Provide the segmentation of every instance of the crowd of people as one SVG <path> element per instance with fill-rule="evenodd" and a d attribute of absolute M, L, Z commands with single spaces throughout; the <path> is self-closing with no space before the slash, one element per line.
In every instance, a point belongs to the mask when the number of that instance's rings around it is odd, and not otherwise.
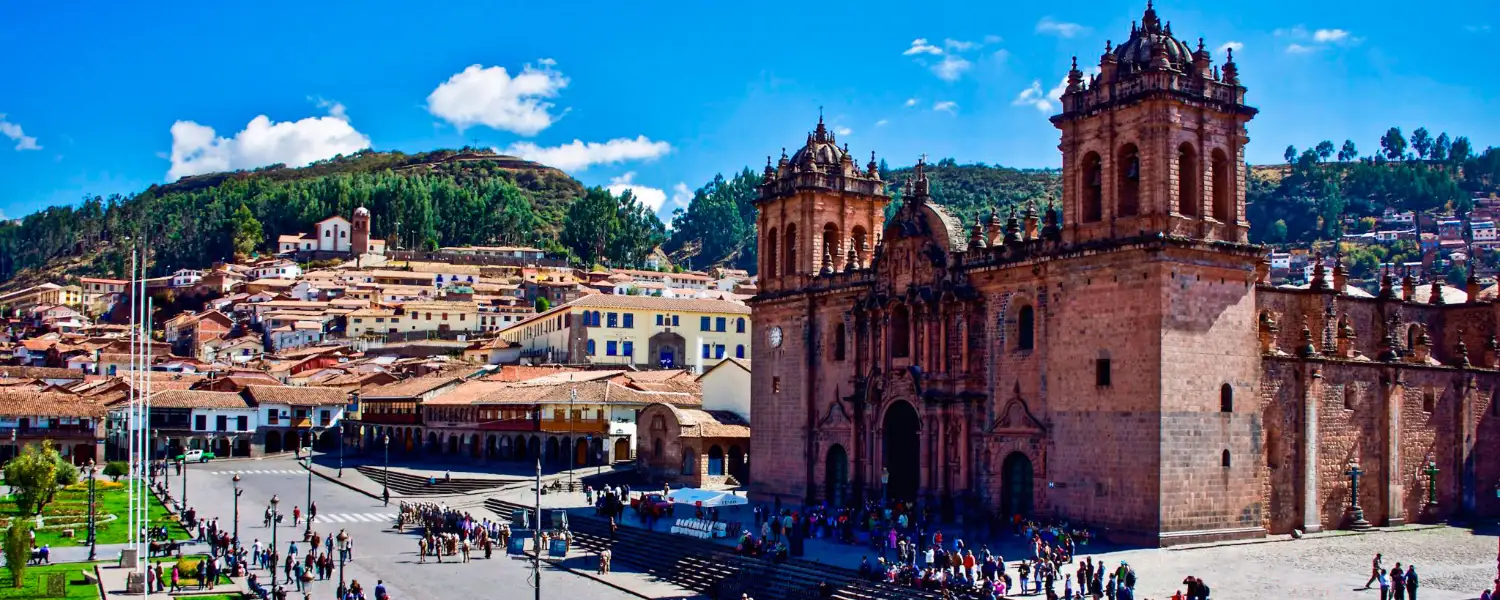
<path fill-rule="evenodd" d="M 409 526 L 419 529 L 418 551 L 420 563 L 425 563 L 429 556 L 435 557 L 437 562 L 443 562 L 444 556 L 452 556 L 463 562 L 469 562 L 475 550 L 482 551 L 485 559 L 491 559 L 496 543 L 503 547 L 509 543 L 511 532 L 509 524 L 488 519 L 475 519 L 470 513 L 456 510 L 436 503 L 403 502 L 397 516 L 397 530 L 402 531 Z"/>
<path fill-rule="evenodd" d="M 1397 562 L 1388 572 L 1383 566 L 1383 554 L 1377 553 L 1372 561 L 1371 578 L 1365 583 L 1365 589 L 1370 589 L 1372 585 L 1378 583 L 1380 590 L 1380 600 L 1416 600 L 1420 579 L 1413 564 L 1404 566 L 1401 562 Z"/>

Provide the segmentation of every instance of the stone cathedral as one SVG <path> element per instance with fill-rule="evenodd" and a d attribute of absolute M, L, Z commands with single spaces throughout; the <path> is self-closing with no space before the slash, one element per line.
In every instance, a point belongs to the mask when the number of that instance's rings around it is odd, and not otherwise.
<path fill-rule="evenodd" d="M 1341 265 L 1318 270 L 1305 290 L 1269 286 L 1267 249 L 1249 243 L 1245 209 L 1247 125 L 1255 116 L 1231 53 L 1219 65 L 1201 41 L 1187 44 L 1149 7 L 1122 44 L 1105 46 L 1093 76 L 1073 65 L 1054 125 L 1060 132 L 1063 190 L 1060 202 L 1036 198 L 1014 213 L 981 215 L 967 229 L 932 196 L 920 161 L 893 217 L 884 218 L 890 197 L 873 160 L 862 168 L 820 121 L 802 148 L 767 165 L 758 205 L 759 294 L 754 299 L 752 497 L 794 504 L 889 498 L 919 499 L 951 516 L 1006 519 L 1015 514 L 1065 518 L 1126 542 L 1164 545 L 1356 526 L 1438 520 L 1465 514 L 1500 514 L 1500 409 L 1493 400 L 1500 378 L 1499 307 L 1471 280 L 1466 290 L 1386 274 L 1377 293 L 1349 288 Z M 1352 473 L 1359 473 L 1358 515 L 1351 508 Z"/>

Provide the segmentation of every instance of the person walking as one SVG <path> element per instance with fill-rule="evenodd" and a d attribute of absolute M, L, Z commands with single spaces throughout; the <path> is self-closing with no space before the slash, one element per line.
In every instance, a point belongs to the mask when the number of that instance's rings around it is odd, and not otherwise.
<path fill-rule="evenodd" d="M 1405 583 L 1407 600 L 1417 600 L 1417 592 L 1419 581 L 1418 576 L 1413 565 L 1408 565 L 1405 576 Z"/>
<path fill-rule="evenodd" d="M 1376 582 L 1382 570 L 1382 554 L 1377 553 L 1372 561 L 1371 574 L 1364 587 L 1365 589 L 1369 589 L 1372 583 Z"/>
<path fill-rule="evenodd" d="M 180 581 L 181 574 L 178 566 L 174 564 L 172 568 L 170 579 L 170 593 L 175 593 L 181 590 Z"/>

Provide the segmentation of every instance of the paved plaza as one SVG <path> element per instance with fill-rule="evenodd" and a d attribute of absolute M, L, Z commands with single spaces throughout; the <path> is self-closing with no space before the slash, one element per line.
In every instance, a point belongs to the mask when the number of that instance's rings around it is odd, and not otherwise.
<path fill-rule="evenodd" d="M 1370 560 L 1377 551 L 1385 554 L 1387 568 L 1397 562 L 1416 565 L 1422 581 L 1420 598 L 1450 600 L 1473 598 L 1496 577 L 1497 536 L 1495 528 L 1414 527 L 1363 534 L 1325 533 L 1297 540 L 1281 537 L 1266 541 L 1170 549 L 1122 549 L 1099 546 L 1080 548 L 1080 557 L 1091 556 L 1112 566 L 1127 560 L 1139 575 L 1137 598 L 1169 598 L 1186 575 L 1200 576 L 1212 586 L 1214 599 L 1230 600 L 1273 598 L 1342 598 L 1379 600 L 1379 589 L 1363 590 Z M 378 494 L 379 486 L 347 469 L 342 486 L 315 475 L 311 487 L 320 515 L 313 529 L 326 535 L 345 528 L 355 539 L 355 561 L 347 565 L 345 576 L 372 588 L 377 578 L 384 579 L 396 600 L 490 596 L 502 589 L 517 597 L 531 597 L 529 563 L 496 554 L 494 560 L 418 564 L 414 534 L 398 534 L 390 527 L 399 498 L 389 508 L 363 492 Z M 308 473 L 289 458 L 189 466 L 188 503 L 207 516 L 219 516 L 224 527 L 233 530 L 232 473 L 241 472 L 240 526 L 243 543 L 270 542 L 270 530 L 262 526 L 262 515 L 271 494 L 280 495 L 281 507 L 289 516 L 294 505 L 306 511 Z M 672 598 L 686 596 L 684 590 L 631 573 L 628 556 L 616 555 L 616 576 L 600 580 L 550 566 L 543 573 L 543 598 Z M 806 559 L 853 568 L 869 548 L 809 540 Z M 481 506 L 487 493 L 432 499 L 483 517 L 497 518 Z M 1013 562 L 1025 553 L 1017 538 L 1000 537 L 989 545 Z M 584 513 L 582 493 L 544 495 L 546 506 L 575 506 Z M 533 494 L 523 486 L 507 488 L 492 495 L 516 502 L 531 503 Z M 292 527 L 290 515 L 276 532 L 283 551 L 288 541 L 301 539 L 302 527 Z M 312 583 L 313 598 L 331 596 L 337 580 Z M 588 572 L 588 559 L 569 559 L 570 566 Z M 453 476 L 473 476 L 454 466 Z M 632 518 L 626 518 L 625 526 L 641 526 Z M 337 477 L 333 468 L 321 472 Z M 948 536 L 963 534 L 949 529 Z"/>

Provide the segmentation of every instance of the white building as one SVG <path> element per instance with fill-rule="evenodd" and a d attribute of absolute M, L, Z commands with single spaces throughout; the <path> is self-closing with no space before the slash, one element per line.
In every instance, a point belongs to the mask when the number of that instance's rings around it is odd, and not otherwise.
<path fill-rule="evenodd" d="M 204 275 L 203 271 L 190 269 L 180 269 L 173 273 L 171 279 L 171 287 L 178 288 L 192 287 L 201 281 Z"/>
<path fill-rule="evenodd" d="M 289 260 L 274 260 L 258 264 L 251 270 L 251 279 L 276 279 L 297 280 L 302 274 L 302 268 L 296 263 Z"/>
<path fill-rule="evenodd" d="M 340 216 L 332 216 L 316 223 L 317 243 L 317 251 L 347 253 L 351 251 L 351 243 L 350 236 L 352 229 L 350 221 Z"/>

